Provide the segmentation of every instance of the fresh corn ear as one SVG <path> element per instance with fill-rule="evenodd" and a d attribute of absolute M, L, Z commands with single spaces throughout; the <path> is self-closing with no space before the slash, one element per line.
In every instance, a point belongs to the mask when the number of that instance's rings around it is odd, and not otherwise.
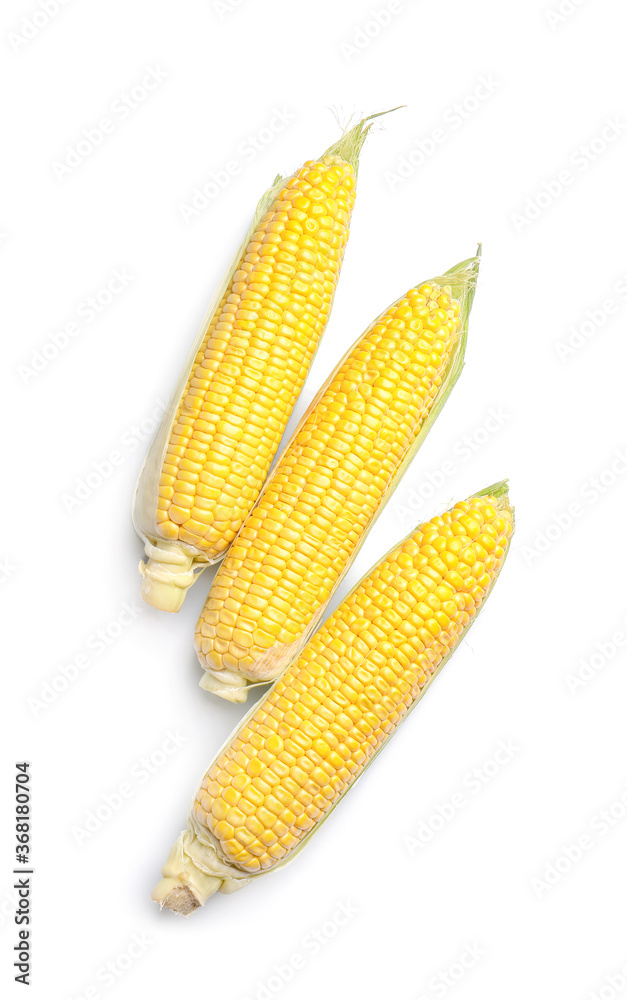
<path fill-rule="evenodd" d="M 260 201 L 250 230 L 216 294 L 140 474 L 134 505 L 134 524 L 145 545 L 148 563 L 141 563 L 143 599 L 157 608 L 177 612 L 199 571 L 223 556 L 258 496 L 328 320 L 348 237 L 360 150 L 376 115 L 359 122 L 317 161 L 309 161 L 289 179 L 279 178 Z"/>
<path fill-rule="evenodd" d="M 300 651 L 318 623 L 326 605 L 354 559 L 369 530 L 426 435 L 462 370 L 468 318 L 475 288 L 479 261 L 478 254 L 441 276 L 411 288 L 367 329 L 332 373 L 298 426 L 217 574 L 196 627 L 195 646 L 205 673 L 200 686 L 231 701 L 245 701 L 249 684 L 269 682 Z"/>
<path fill-rule="evenodd" d="M 450 511 L 423 524 L 392 551 L 359 583 L 275 684 L 262 703 L 251 710 L 205 774 L 192 805 L 187 828 L 174 846 L 151 898 L 180 913 L 189 914 L 216 891 L 232 892 L 264 873 L 284 865 L 308 839 L 383 746 L 421 696 L 472 624 L 498 575 L 507 552 L 515 521 L 504 482 L 455 505 Z"/>

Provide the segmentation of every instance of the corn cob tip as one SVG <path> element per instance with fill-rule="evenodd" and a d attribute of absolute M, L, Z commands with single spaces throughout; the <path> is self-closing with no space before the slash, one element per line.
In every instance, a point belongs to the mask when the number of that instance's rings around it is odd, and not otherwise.
<path fill-rule="evenodd" d="M 179 547 L 166 542 L 159 542 L 155 545 L 146 540 L 145 547 L 148 561 L 139 563 L 139 571 L 142 577 L 141 596 L 146 603 L 158 609 L 173 613 L 178 612 L 183 604 L 188 588 L 195 582 L 194 560 L 193 556 L 188 555 Z"/>
<path fill-rule="evenodd" d="M 195 639 L 195 648 L 204 673 L 198 684 L 201 688 L 226 700 L 236 703 L 246 703 L 249 688 L 272 683 L 281 671 L 300 651 L 301 643 L 298 639 L 291 643 L 278 643 L 256 656 L 254 674 L 251 678 L 240 670 L 229 670 L 222 667 L 220 656 L 215 661 L 213 649 L 204 649 L 205 639 L 202 633 L 202 615 L 197 624 Z M 313 618 L 311 624 L 313 629 L 322 615 L 322 607 Z"/>
<path fill-rule="evenodd" d="M 509 493 L 509 479 L 504 479 L 487 487 L 473 495 L 475 497 L 482 497 L 494 501 L 494 505 L 497 510 L 507 512 L 511 520 L 511 530 L 510 535 L 514 533 L 516 522 L 515 513 L 515 509 L 510 500 Z"/>
<path fill-rule="evenodd" d="M 152 900 L 180 915 L 187 916 L 206 902 L 220 887 L 222 879 L 200 869 L 188 850 L 196 851 L 196 838 L 188 831 L 184 831 L 175 843 L 165 864 L 162 869 L 162 878 L 155 887 L 151 895 Z"/>
<path fill-rule="evenodd" d="M 193 829 L 188 828 L 179 837 L 174 845 L 166 862 L 162 869 L 162 878 L 155 887 L 151 895 L 152 900 L 180 915 L 187 917 L 193 912 L 204 905 L 207 900 L 218 891 L 228 894 L 242 887 L 248 880 L 245 876 L 233 874 L 233 868 L 224 864 L 218 856 L 215 848 L 200 840 Z"/>
<path fill-rule="evenodd" d="M 491 497 L 495 499 L 502 500 L 507 504 L 509 501 L 509 479 L 504 479 L 479 491 L 472 496 L 477 497 Z"/>
<path fill-rule="evenodd" d="M 435 283 L 443 286 L 448 293 L 460 303 L 461 334 L 458 347 L 458 369 L 455 381 L 461 372 L 461 366 L 465 351 L 469 318 L 474 299 L 478 277 L 482 250 L 482 246 L 480 242 L 477 247 L 477 252 L 473 257 L 463 260 L 440 276 L 433 279 Z"/>
<path fill-rule="evenodd" d="M 198 684 L 202 689 L 233 703 L 242 704 L 247 701 L 249 682 L 243 675 L 224 670 L 215 672 L 207 668 Z"/>
<path fill-rule="evenodd" d="M 165 907 L 182 916 L 186 917 L 201 905 L 189 887 L 181 884 L 172 878 L 163 878 L 157 885 L 150 896 L 152 900 L 159 903 L 161 908 Z"/>
<path fill-rule="evenodd" d="M 437 283 L 450 286 L 453 297 L 464 301 L 469 295 L 474 294 L 478 277 L 482 252 L 482 244 L 479 243 L 475 255 L 458 263 L 447 271 L 440 277 L 433 279 Z"/>
<path fill-rule="evenodd" d="M 357 174 L 360 153 L 366 139 L 373 126 L 374 119 L 393 112 L 404 106 L 398 107 L 366 116 L 355 125 L 351 127 L 347 127 L 340 139 L 325 152 L 324 156 L 337 156 L 350 163 Z"/>

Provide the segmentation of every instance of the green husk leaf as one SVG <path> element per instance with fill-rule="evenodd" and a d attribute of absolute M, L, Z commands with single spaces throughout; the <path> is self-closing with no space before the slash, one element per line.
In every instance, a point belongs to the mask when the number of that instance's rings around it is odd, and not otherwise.
<path fill-rule="evenodd" d="M 504 499 L 508 500 L 508 479 L 504 479 L 472 495 L 475 497 L 485 497 L 490 496 L 499 499 Z"/>
<path fill-rule="evenodd" d="M 398 107 L 370 115 L 362 119 L 355 125 L 346 129 L 340 139 L 327 149 L 323 156 L 337 156 L 350 163 L 357 174 L 360 153 L 364 143 L 373 126 L 374 120 L 384 115 L 389 114 L 403 106 Z"/>

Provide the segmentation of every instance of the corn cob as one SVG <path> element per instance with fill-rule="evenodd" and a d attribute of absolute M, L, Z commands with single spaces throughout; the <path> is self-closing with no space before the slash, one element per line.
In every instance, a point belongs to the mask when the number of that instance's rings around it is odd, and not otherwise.
<path fill-rule="evenodd" d="M 230 892 L 287 862 L 313 833 L 414 706 L 475 619 L 503 564 L 513 529 L 513 514 L 503 482 L 474 496 L 424 524 L 397 546 L 360 582 L 271 689 L 262 704 L 252 709 L 207 771 L 193 801 L 187 826 L 171 853 L 152 898 L 185 915 L 204 903 L 215 891 Z"/>
<path fill-rule="evenodd" d="M 148 564 L 141 563 L 143 599 L 164 610 L 177 612 L 199 571 L 222 557 L 258 496 L 328 320 L 348 236 L 360 150 L 372 124 L 366 118 L 348 132 L 317 161 L 309 161 L 289 179 L 278 178 L 259 203 L 252 227 L 215 297 L 141 472 L 134 507 L 134 526 L 145 543 Z"/>
<path fill-rule="evenodd" d="M 307 641 L 375 519 L 426 434 L 461 371 L 467 321 L 475 285 L 479 257 L 465 261 L 444 275 L 411 289 L 368 328 L 330 376 L 299 425 L 218 572 L 196 626 L 195 646 L 205 673 L 200 685 L 226 699 L 245 702 L 249 684 L 273 680 Z"/>

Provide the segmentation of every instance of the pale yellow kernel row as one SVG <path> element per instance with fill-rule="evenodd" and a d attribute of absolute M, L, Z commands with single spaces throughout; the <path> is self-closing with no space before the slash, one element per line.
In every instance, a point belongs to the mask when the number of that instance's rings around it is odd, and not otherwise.
<path fill-rule="evenodd" d="M 224 859 L 249 874 L 266 870 L 287 857 L 323 818 L 397 726 L 444 657 L 450 653 L 478 611 L 502 564 L 513 526 L 512 513 L 506 501 L 476 496 L 426 523 L 381 562 L 331 616 L 273 688 L 204 777 L 193 806 L 193 817 L 212 834 Z M 381 831 L 370 831 L 375 839 Z"/>
<path fill-rule="evenodd" d="M 426 282 L 393 305 L 355 346 L 284 453 L 274 473 L 240 531 L 216 577 L 196 628 L 195 644 L 202 664 L 209 669 L 242 671 L 249 678 L 275 676 L 331 594 L 362 537 L 382 503 L 406 455 L 436 399 L 460 333 L 460 305 L 445 288 Z M 272 655 L 272 671 L 268 666 L 268 654 Z"/>
<path fill-rule="evenodd" d="M 355 194 L 355 173 L 350 163 L 332 156 L 307 163 L 288 181 L 258 225 L 241 258 L 230 285 L 216 311 L 194 363 L 174 421 L 160 477 L 157 516 L 158 533 L 162 538 L 191 544 L 211 560 L 227 549 L 257 498 L 327 322 L 342 261 Z"/>

